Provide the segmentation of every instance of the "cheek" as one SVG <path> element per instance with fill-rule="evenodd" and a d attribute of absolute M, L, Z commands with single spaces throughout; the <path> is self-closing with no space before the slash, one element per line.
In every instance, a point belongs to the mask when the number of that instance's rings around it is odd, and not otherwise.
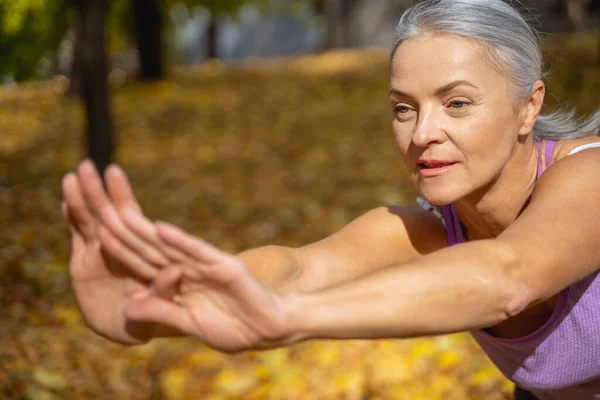
<path fill-rule="evenodd" d="M 459 121 L 452 131 L 456 135 L 453 135 L 453 140 L 458 148 L 462 149 L 464 153 L 472 158 L 484 160 L 497 157 L 498 153 L 503 153 L 507 148 L 512 146 L 511 127 L 507 122 L 510 118 L 497 111 L 488 109 L 480 109 L 478 114 L 470 118 Z"/>
<path fill-rule="evenodd" d="M 401 152 L 403 157 L 407 156 L 409 149 L 411 140 L 410 133 L 410 127 L 406 124 L 401 124 L 397 121 L 393 121 L 392 129 L 396 143 Z"/>
<path fill-rule="evenodd" d="M 510 157 L 518 135 L 512 135 L 513 126 L 506 124 L 506 120 L 501 120 L 495 118 L 494 120 L 482 121 L 469 127 L 469 134 L 456 139 L 460 142 L 457 146 L 461 148 L 464 155 L 469 176 L 474 180 L 474 185 L 482 184 L 494 178 L 502 169 Z"/>

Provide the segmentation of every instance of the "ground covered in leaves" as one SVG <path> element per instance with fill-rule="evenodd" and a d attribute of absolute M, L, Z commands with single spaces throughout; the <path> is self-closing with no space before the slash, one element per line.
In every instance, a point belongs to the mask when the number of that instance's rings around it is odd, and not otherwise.
<path fill-rule="evenodd" d="M 55 82 L 0 89 L 0 318 L 0 397 L 8 399 L 110 398 L 137 399 L 445 399 L 509 399 L 512 386 L 487 360 L 467 334 L 407 340 L 302 343 L 289 348 L 231 356 L 220 355 L 192 339 L 160 340 L 136 348 L 123 348 L 94 335 L 83 326 L 69 286 L 67 267 L 69 254 L 68 235 L 60 215 L 60 179 L 84 157 L 82 107 L 63 96 L 60 82 Z M 296 246 L 326 236 L 369 209 L 384 204 L 412 204 L 416 194 L 406 177 L 390 131 L 391 113 L 387 98 L 387 54 L 382 51 L 359 51 L 226 67 L 216 64 L 174 70 L 167 81 L 149 84 L 128 84 L 114 92 L 112 104 L 118 138 L 117 162 L 124 167 L 148 216 L 170 221 L 233 252 L 267 244 Z M 600 103 L 600 67 L 596 59 L 594 36 L 556 38 L 546 47 L 551 56 L 550 105 L 556 97 L 591 113 Z"/>

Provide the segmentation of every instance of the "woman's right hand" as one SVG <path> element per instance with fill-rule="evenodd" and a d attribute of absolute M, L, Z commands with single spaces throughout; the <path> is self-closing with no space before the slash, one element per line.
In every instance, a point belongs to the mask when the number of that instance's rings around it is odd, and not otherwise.
<path fill-rule="evenodd" d="M 299 338 L 291 330 L 290 308 L 284 297 L 264 285 L 251 274 L 242 260 L 174 226 L 164 223 L 153 223 L 134 210 L 125 209 L 118 213 L 107 207 L 102 214 L 102 224 L 100 238 L 103 247 L 108 254 L 133 269 L 143 265 L 152 269 L 155 252 L 159 252 L 169 259 L 168 265 L 161 269 L 152 286 L 152 294 L 161 298 L 163 302 L 159 304 L 151 296 L 138 298 L 130 302 L 125 312 L 130 319 L 144 322 L 153 322 L 200 339 L 209 346 L 219 351 L 230 352 L 269 348 L 291 343 Z"/>
<path fill-rule="evenodd" d="M 110 198 L 105 193 L 99 176 L 93 164 L 89 161 L 85 161 L 79 167 L 76 173 L 71 173 L 65 176 L 62 183 L 64 201 L 62 207 L 63 215 L 68 223 L 71 234 L 72 249 L 69 267 L 72 286 L 85 322 L 95 332 L 111 340 L 124 344 L 141 344 L 157 335 L 158 324 L 133 321 L 125 316 L 125 308 L 138 297 L 148 297 L 157 304 L 166 301 L 155 294 L 151 289 L 151 282 L 158 274 L 160 266 L 167 264 L 167 260 L 160 254 L 150 252 L 151 263 L 126 267 L 103 250 L 100 241 L 100 211 L 107 208 L 117 209 L 127 207 L 141 214 L 140 208 L 132 193 L 126 178 L 120 169 L 113 167 L 107 168 L 106 181 Z"/>

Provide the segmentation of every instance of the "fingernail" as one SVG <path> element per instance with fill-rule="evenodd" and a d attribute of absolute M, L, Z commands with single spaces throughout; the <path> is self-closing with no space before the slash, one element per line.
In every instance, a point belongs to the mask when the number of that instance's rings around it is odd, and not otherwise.
<path fill-rule="evenodd" d="M 124 206 L 121 210 L 121 215 L 126 218 L 133 218 L 137 217 L 137 213 L 134 209 L 129 206 Z"/>
<path fill-rule="evenodd" d="M 115 164 L 110 164 L 107 169 L 107 173 L 108 173 L 116 177 L 117 176 L 121 173 L 121 169 Z"/>

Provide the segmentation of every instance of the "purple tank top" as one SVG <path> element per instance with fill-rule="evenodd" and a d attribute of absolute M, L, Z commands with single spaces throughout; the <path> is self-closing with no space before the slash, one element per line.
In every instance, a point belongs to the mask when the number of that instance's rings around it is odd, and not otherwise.
<path fill-rule="evenodd" d="M 600 270 L 590 275 L 581 281 L 563 290 L 559 295 L 558 304 L 549 320 L 535 332 L 523 337 L 512 339 L 497 338 L 480 329 L 471 331 L 474 338 L 492 361 L 506 377 L 522 388 L 531 392 L 540 400 L 600 400 Z M 455 204 L 443 206 L 442 210 L 449 246 L 464 242 L 462 229 Z M 556 142 L 548 140 L 545 153 L 546 168 L 550 165 L 554 147 Z M 537 175 L 538 179 L 543 172 L 541 143 L 537 143 L 540 153 Z"/>

